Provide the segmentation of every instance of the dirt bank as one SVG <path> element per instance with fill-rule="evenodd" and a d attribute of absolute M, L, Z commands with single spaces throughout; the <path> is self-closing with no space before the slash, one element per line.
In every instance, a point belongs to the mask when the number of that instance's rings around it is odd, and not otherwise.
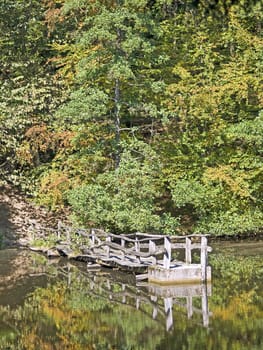
<path fill-rule="evenodd" d="M 5 247 L 21 245 L 25 245 L 28 240 L 30 239 L 28 229 L 33 221 L 44 227 L 56 227 L 57 225 L 58 219 L 63 219 L 63 214 L 52 213 L 41 207 L 35 206 L 32 201 L 25 197 L 26 196 L 9 186 L 0 186 L 0 233 L 1 245 Z"/>

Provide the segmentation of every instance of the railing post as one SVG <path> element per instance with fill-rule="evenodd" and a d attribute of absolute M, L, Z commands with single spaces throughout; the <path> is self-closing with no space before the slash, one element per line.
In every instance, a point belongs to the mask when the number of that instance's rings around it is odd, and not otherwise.
<path fill-rule="evenodd" d="M 71 231 L 69 227 L 67 227 L 66 230 L 66 240 L 69 245 L 71 242 L 71 232 L 69 231 Z"/>
<path fill-rule="evenodd" d="M 156 249 L 156 246 L 155 241 L 154 243 L 151 239 L 149 242 L 149 253 L 153 254 L 154 253 Z"/>
<path fill-rule="evenodd" d="M 156 245 L 154 241 L 150 240 L 149 241 L 149 253 L 152 254 L 152 262 L 153 260 L 152 264 L 155 265 L 156 265 L 157 261 L 157 259 L 155 255 L 154 255 L 156 251 Z"/>
<path fill-rule="evenodd" d="M 95 233 L 94 229 L 91 229 L 91 246 L 93 247 L 95 244 Z"/>
<path fill-rule="evenodd" d="M 186 264 L 191 264 L 192 260 L 191 253 L 191 239 L 188 237 L 186 237 L 185 246 L 185 260 Z"/>
<path fill-rule="evenodd" d="M 61 228 L 62 224 L 60 220 L 58 221 L 57 232 L 57 237 L 59 241 L 61 237 L 61 232 L 62 226 Z"/>
<path fill-rule="evenodd" d="M 164 239 L 164 249 L 165 251 L 163 261 L 163 266 L 165 269 L 169 269 L 170 268 L 171 258 L 171 244 L 170 237 L 166 236 Z"/>
<path fill-rule="evenodd" d="M 201 268 L 201 278 L 204 283 L 207 279 L 207 237 L 203 236 L 201 238 L 201 254 L 200 258 Z"/>
<path fill-rule="evenodd" d="M 108 259 L 110 256 L 110 246 L 106 246 L 106 253 Z M 106 238 L 106 242 L 111 242 L 111 237 L 109 236 L 107 237 Z"/>
<path fill-rule="evenodd" d="M 140 251 L 140 244 L 138 240 L 138 237 L 136 237 L 135 240 L 135 251 L 138 252 Z"/>

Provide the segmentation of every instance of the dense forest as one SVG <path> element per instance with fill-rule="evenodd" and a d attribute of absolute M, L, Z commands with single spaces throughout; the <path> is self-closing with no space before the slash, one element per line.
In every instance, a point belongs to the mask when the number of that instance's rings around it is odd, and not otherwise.
<path fill-rule="evenodd" d="M 243 0 L 110 0 L 2 0 L 0 4 L 0 90 L 0 182 L 11 183 L 32 197 L 36 203 L 58 211 L 64 207 L 68 208 L 75 223 L 85 227 L 93 226 L 116 232 L 132 232 L 137 231 L 182 234 L 191 232 L 218 235 L 243 235 L 263 231 L 263 161 L 263 1 Z"/>

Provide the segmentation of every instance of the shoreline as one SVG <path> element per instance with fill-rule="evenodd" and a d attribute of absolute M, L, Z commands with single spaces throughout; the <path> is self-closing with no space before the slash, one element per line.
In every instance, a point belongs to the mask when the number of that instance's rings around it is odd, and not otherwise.
<path fill-rule="evenodd" d="M 24 247 L 29 245 L 32 240 L 29 230 L 33 220 L 38 227 L 45 230 L 57 228 L 58 221 L 62 221 L 68 224 L 69 222 L 66 210 L 63 212 L 52 212 L 42 207 L 35 205 L 22 193 L 15 188 L 8 186 L 0 186 L 0 248 L 17 247 Z M 263 231 L 255 233 L 248 233 L 233 235 L 208 235 L 209 242 L 221 242 L 226 241 L 231 242 L 254 241 L 263 240 Z"/>

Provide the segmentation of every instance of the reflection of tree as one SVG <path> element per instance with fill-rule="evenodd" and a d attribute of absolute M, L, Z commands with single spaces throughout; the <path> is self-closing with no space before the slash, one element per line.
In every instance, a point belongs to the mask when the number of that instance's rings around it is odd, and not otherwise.
<path fill-rule="evenodd" d="M 220 344 L 224 343 L 227 349 L 233 349 L 237 350 L 242 349 L 252 349 L 259 350 L 263 348 L 262 330 L 263 320 L 263 289 L 262 278 L 263 274 L 262 265 L 262 256 L 253 257 L 235 256 L 230 251 L 230 254 L 218 254 L 210 258 L 216 274 L 213 285 L 213 295 L 210 301 L 210 306 L 213 312 L 213 327 L 221 331 L 213 332 L 214 342 L 214 346 L 220 348 Z"/>
<path fill-rule="evenodd" d="M 72 278 L 70 289 L 64 285 L 60 285 L 58 294 L 56 290 L 57 284 L 54 288 L 56 289 L 48 292 L 43 290 L 45 302 L 42 303 L 45 314 L 54 320 L 59 330 L 59 338 L 63 340 L 63 345 L 67 344 L 71 350 L 79 343 L 80 349 L 97 344 L 97 348 L 108 348 L 114 346 L 118 349 L 123 348 L 124 345 L 130 348 L 137 348 L 138 339 L 144 339 L 145 349 L 151 349 L 154 344 L 161 336 L 163 331 L 156 322 L 149 317 L 145 319 L 140 312 L 134 312 L 134 309 L 126 305 L 119 305 L 106 298 L 102 297 L 108 293 L 101 289 L 101 295 L 93 295 L 87 292 L 87 281 L 85 287 L 85 279 L 80 280 L 78 275 L 78 279 Z M 118 292 L 118 285 L 116 285 L 114 290 Z M 151 337 L 144 337 L 151 332 Z M 56 296 L 60 293 L 60 297 Z"/>
<path fill-rule="evenodd" d="M 0 348 L 21 349 L 74 349 L 78 350 L 85 349 L 108 349 L 114 346 L 118 349 L 125 348 L 137 348 L 138 339 L 144 340 L 145 345 L 144 349 L 151 349 L 154 345 L 161 337 L 163 331 L 155 321 L 150 319 L 145 320 L 141 317 L 141 313 L 137 313 L 125 305 L 117 305 L 106 299 L 95 297 L 85 295 L 85 285 L 72 276 L 70 289 L 66 282 L 60 282 L 45 289 L 37 289 L 24 306 L 12 311 L 5 309 L 1 310 L 2 319 L 6 322 L 16 317 L 16 329 L 9 338 L 1 338 L 0 343 Z M 145 337 L 146 333 L 151 336 Z"/>
<path fill-rule="evenodd" d="M 217 292 L 212 294 L 215 296 L 211 298 L 211 302 L 217 305 L 223 305 L 227 306 L 231 301 L 231 297 L 239 296 L 242 291 L 249 292 L 262 293 L 262 287 L 261 290 L 263 269 L 262 256 L 247 257 L 241 256 L 235 256 L 231 250 L 229 253 L 212 255 L 211 254 L 210 261 L 215 270 L 215 279 L 213 285 L 213 291 Z"/>
<path fill-rule="evenodd" d="M 165 325 L 161 326 L 158 320 L 154 320 L 150 317 L 152 305 L 142 302 L 138 311 L 129 304 L 131 298 L 127 295 L 125 304 L 115 302 L 109 298 L 106 282 L 108 275 L 98 274 L 95 280 L 94 290 L 90 290 L 90 286 L 86 275 L 71 267 L 70 272 L 70 277 L 47 287 L 37 289 L 27 300 L 24 305 L 12 310 L 5 307 L 0 308 L 0 349 L 21 350 L 25 349 L 58 350 L 120 349 L 170 350 L 183 349 L 194 350 L 198 349 L 215 350 L 225 348 L 231 350 L 244 350 L 253 349 L 260 350 L 262 346 L 262 339 L 263 305 L 261 259 L 241 258 L 218 255 L 210 258 L 214 273 L 212 297 L 208 301 L 213 314 L 212 322 L 208 330 L 200 325 L 200 315 L 194 314 L 191 320 L 187 319 L 186 312 L 178 305 L 174 305 L 174 328 L 170 333 L 165 333 Z M 122 290 L 119 282 L 113 279 L 112 293 L 120 294 Z M 161 312 L 158 317 L 162 317 Z"/>
<path fill-rule="evenodd" d="M 45 285 L 47 280 L 54 269 L 52 265 L 47 266 L 47 260 L 43 256 L 28 252 L 28 251 L 12 249 L 1 250 L 0 252 L 0 305 L 4 305 L 8 304 L 13 307 L 19 304 L 22 304 L 27 294 L 32 292 L 37 285 L 40 286 Z"/>
<path fill-rule="evenodd" d="M 211 350 L 225 349 L 230 350 L 261 350 L 263 347 L 262 330 L 263 320 L 263 302 L 262 257 L 235 257 L 231 251 L 230 254 L 218 254 L 210 256 L 210 262 L 213 268 L 213 293 L 209 300 L 209 306 L 213 316 L 209 330 L 201 327 L 191 327 L 191 325 L 185 325 L 182 318 L 181 323 L 176 323 L 177 327 L 174 330 L 161 340 L 160 344 L 156 346 L 155 350 L 181 350 L 182 348 L 190 350 L 202 349 Z"/>

